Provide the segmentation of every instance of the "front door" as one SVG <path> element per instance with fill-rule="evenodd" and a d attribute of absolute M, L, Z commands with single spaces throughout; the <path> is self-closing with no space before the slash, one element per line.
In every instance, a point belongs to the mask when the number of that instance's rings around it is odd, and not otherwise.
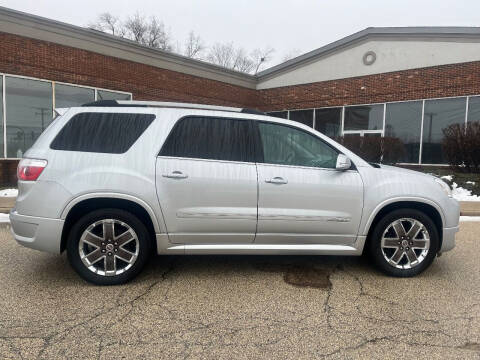
<path fill-rule="evenodd" d="M 356 240 L 363 207 L 363 183 L 359 174 L 355 169 L 344 171 L 335 170 L 336 160 L 339 152 L 315 135 L 301 129 L 277 123 L 259 122 L 258 129 L 263 151 L 263 162 L 257 164 L 259 184 L 259 210 L 256 243 L 313 244 L 351 244 Z"/>
<path fill-rule="evenodd" d="M 254 242 L 257 219 L 257 176 L 253 153 L 253 143 L 250 120 L 192 116 L 179 120 L 168 137 L 156 161 L 156 182 L 158 199 L 163 213 L 170 241 L 174 243 L 196 244 L 235 243 L 249 243 Z"/>

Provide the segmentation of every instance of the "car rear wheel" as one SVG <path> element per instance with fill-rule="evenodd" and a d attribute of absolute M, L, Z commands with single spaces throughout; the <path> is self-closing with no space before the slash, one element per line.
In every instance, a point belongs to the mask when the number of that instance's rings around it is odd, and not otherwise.
<path fill-rule="evenodd" d="M 71 229 L 67 242 L 67 254 L 71 265 L 82 278 L 97 285 L 115 285 L 124 283 L 135 277 L 142 269 L 147 261 L 151 246 L 148 232 L 144 224 L 134 215 L 121 209 L 100 209 L 86 215 L 78 220 Z"/>
<path fill-rule="evenodd" d="M 401 277 L 409 277 L 417 275 L 426 269 L 433 261 L 438 251 L 439 245 L 439 239 L 438 232 L 432 220 L 427 215 L 420 211 L 413 209 L 399 209 L 387 214 L 384 218 L 379 221 L 372 234 L 369 244 L 369 252 L 377 267 L 387 274 L 392 276 Z"/>

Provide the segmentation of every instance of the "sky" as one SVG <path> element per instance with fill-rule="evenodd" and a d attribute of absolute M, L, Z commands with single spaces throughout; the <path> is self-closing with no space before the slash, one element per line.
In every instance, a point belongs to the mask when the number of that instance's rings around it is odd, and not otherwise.
<path fill-rule="evenodd" d="M 480 26 L 480 0 L 334 0 L 149 0 L 84 0 L 80 1 L 58 0 L 0 0 L 0 5 L 22 11 L 80 26 L 86 26 L 102 12 L 109 12 L 119 17 L 124 18 L 137 12 L 148 16 L 155 15 L 164 22 L 172 37 L 182 45 L 191 30 L 202 37 L 207 46 L 217 42 L 228 43 L 233 42 L 236 46 L 251 50 L 268 46 L 275 48 L 274 57 L 269 66 L 281 62 L 285 55 L 291 53 L 303 53 L 320 47 L 368 27 L 389 26 Z"/>

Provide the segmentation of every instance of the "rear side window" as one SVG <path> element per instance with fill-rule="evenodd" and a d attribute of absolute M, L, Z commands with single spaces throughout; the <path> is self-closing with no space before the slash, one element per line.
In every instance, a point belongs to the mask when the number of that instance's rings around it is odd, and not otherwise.
<path fill-rule="evenodd" d="M 242 120 L 225 118 L 192 116 L 181 119 L 174 127 L 167 139 L 160 152 L 160 156 L 165 156 L 220 160 L 250 162 L 254 162 L 254 143 L 249 120 Z"/>
<path fill-rule="evenodd" d="M 71 118 L 58 134 L 51 144 L 50 149 L 59 150 L 89 152 L 118 154 L 126 152 L 147 128 L 155 118 L 155 115 L 151 114 L 113 113 L 95 113 L 80 113 Z"/>

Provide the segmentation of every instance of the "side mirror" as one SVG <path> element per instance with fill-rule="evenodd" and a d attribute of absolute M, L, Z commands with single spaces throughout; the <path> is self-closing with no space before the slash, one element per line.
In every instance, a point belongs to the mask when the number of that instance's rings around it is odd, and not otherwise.
<path fill-rule="evenodd" d="M 336 165 L 336 169 L 339 170 L 346 170 L 350 169 L 352 164 L 350 159 L 346 156 L 343 154 L 339 154 L 337 158 Z"/>

